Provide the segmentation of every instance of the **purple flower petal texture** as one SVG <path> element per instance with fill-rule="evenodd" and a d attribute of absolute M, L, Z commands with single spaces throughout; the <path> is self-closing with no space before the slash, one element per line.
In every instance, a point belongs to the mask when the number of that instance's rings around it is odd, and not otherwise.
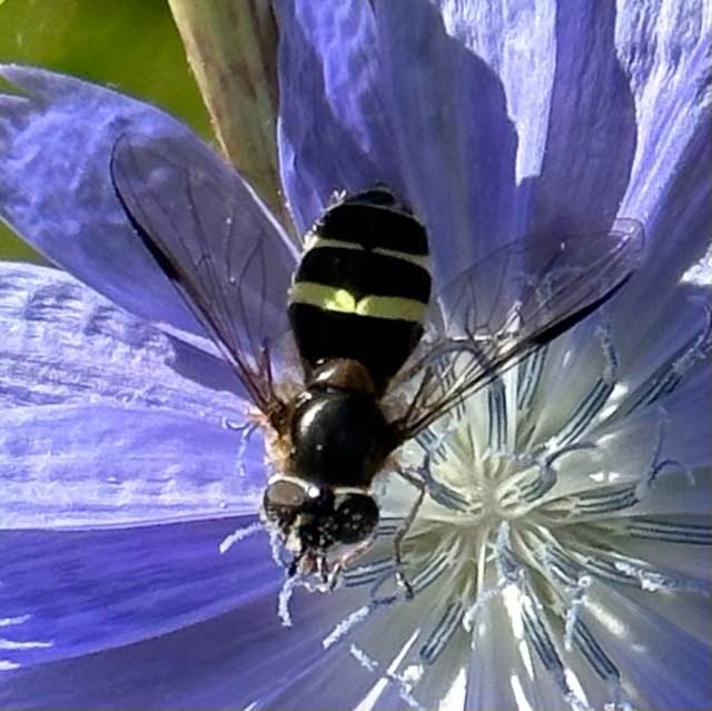
<path fill-rule="evenodd" d="M 0 171 L 0 193 L 3 197 L 0 217 L 49 259 L 68 270 L 101 293 L 140 316 L 202 333 L 171 285 L 137 239 L 116 196 L 113 185 L 107 178 L 113 144 L 128 130 L 146 137 L 189 143 L 195 159 L 222 173 L 241 203 L 244 221 L 265 230 L 265 239 L 285 239 L 248 187 L 238 185 L 240 179 L 232 174 L 215 153 L 178 121 L 154 108 L 107 89 L 38 69 L 4 66 L 1 76 L 15 87 L 19 94 L 2 97 L 0 139 L 3 159 Z M 287 282 L 274 284 L 275 292 L 286 289 Z"/>
<path fill-rule="evenodd" d="M 244 305 L 246 329 L 266 318 L 281 324 L 293 246 L 247 184 L 184 126 L 158 109 L 100 87 L 39 69 L 1 66 L 13 93 L 0 94 L 0 216 L 63 270 L 0 262 L 0 704 L 1 708 L 174 709 L 502 709 L 543 711 L 708 709 L 712 703 L 711 569 L 712 442 L 709 421 L 712 316 L 708 288 L 680 283 L 681 276 L 707 251 L 712 213 L 709 11 L 706 3 L 597 2 L 582 8 L 560 1 L 494 3 L 475 0 L 276 0 L 280 39 L 279 151 L 284 192 L 298 232 L 303 235 L 336 193 L 384 183 L 410 204 L 427 227 L 443 321 L 451 317 L 446 285 L 462 270 L 513 239 L 557 241 L 572 233 L 592 236 L 626 218 L 642 222 L 647 240 L 643 263 L 615 299 L 471 396 L 399 453 L 399 464 L 423 475 L 428 493 L 403 544 L 403 566 L 415 595 L 407 600 L 395 580 L 393 540 L 411 509 L 415 491 L 386 471 L 375 486 L 382 517 L 373 546 L 346 569 L 336 589 L 327 595 L 289 589 L 259 519 L 263 488 L 272 468 L 246 392 L 144 245 L 118 200 L 110 165 L 119 137 L 126 135 L 179 152 L 217 178 L 215 195 L 234 195 L 234 234 L 264 244 L 267 289 Z M 147 190 L 168 184 L 158 169 L 146 172 Z M 214 254 L 230 254 L 212 229 L 205 236 Z M 509 284 L 499 297 L 514 306 L 518 287 Z M 277 381 L 294 379 L 278 365 Z M 480 293 L 496 288 L 483 276 Z"/>
<path fill-rule="evenodd" d="M 166 519 L 197 518 L 254 512 L 262 486 L 262 445 L 258 437 L 244 439 L 245 403 L 226 389 L 234 379 L 218 358 L 170 337 L 150 324 L 127 313 L 63 272 L 42 267 L 7 264 L 0 275 L 0 321 L 3 335 L 0 366 L 2 385 L 0 479 L 3 483 L 0 516 L 5 529 L 136 524 Z M 244 453 L 240 474 L 233 455 L 242 446 Z M 196 373 L 208 374 L 208 382 L 199 382 Z"/>

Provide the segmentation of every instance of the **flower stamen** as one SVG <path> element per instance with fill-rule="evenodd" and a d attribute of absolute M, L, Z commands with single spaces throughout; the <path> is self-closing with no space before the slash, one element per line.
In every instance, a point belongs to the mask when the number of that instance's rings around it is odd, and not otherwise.
<path fill-rule="evenodd" d="M 618 356 L 610 336 L 608 325 L 601 325 L 596 330 L 596 336 L 601 347 L 604 359 L 603 371 L 566 424 L 557 435 L 556 441 L 559 446 L 564 446 L 578 439 L 589 427 L 608 401 L 617 383 L 618 373 Z"/>
<path fill-rule="evenodd" d="M 638 409 L 648 406 L 677 389 L 695 365 L 706 358 L 712 348 L 712 308 L 705 303 L 705 324 L 697 334 L 692 336 L 680 349 L 650 376 L 646 380 L 639 389 L 639 395 L 632 399 L 624 414 L 629 414 Z"/>
<path fill-rule="evenodd" d="M 421 660 L 428 665 L 433 664 L 445 648 L 460 625 L 462 621 L 465 610 L 464 605 L 460 600 L 449 604 L 425 642 L 421 648 L 419 654 Z"/>

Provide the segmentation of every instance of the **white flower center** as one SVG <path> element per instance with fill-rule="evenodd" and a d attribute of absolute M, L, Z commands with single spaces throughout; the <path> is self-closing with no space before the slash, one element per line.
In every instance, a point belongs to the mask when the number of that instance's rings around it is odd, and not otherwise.
<path fill-rule="evenodd" d="M 598 581 L 637 587 L 646 591 L 710 593 L 707 583 L 674 575 L 616 550 L 621 540 L 633 536 L 643 539 L 699 543 L 712 541 L 711 529 L 644 517 L 635 511 L 661 475 L 690 477 L 683 463 L 665 456 L 665 417 L 661 409 L 658 427 L 648 433 L 646 463 L 632 472 L 628 462 L 610 457 L 619 435 L 624 453 L 626 416 L 656 402 L 674 376 L 676 385 L 699 358 L 710 331 L 688 343 L 686 351 L 633 390 L 619 382 L 617 356 L 605 329 L 599 328 L 583 354 L 562 343 L 543 349 L 474 396 L 450 418 L 404 448 L 402 463 L 423 478 L 427 494 L 401 544 L 403 571 L 415 596 L 410 601 L 395 581 L 397 566 L 392 547 L 418 493 L 413 488 L 392 475 L 381 498 L 384 514 L 372 552 L 344 574 L 345 587 L 366 586 L 368 603 L 347 616 L 324 641 L 325 648 L 347 637 L 353 639 L 374 615 L 397 604 L 422 606 L 422 623 L 417 630 L 418 645 L 404 658 L 403 667 L 434 668 L 448 645 L 463 650 L 477 647 L 478 618 L 496 598 L 505 607 L 520 655 L 535 655 L 552 676 L 570 707 L 584 710 L 588 703 L 579 681 L 564 661 L 564 653 L 579 652 L 608 690 L 611 710 L 628 707 L 618 667 L 597 641 L 590 627 L 589 595 L 597 592 Z M 580 360 L 580 372 L 565 389 L 557 380 L 560 371 L 573 357 Z M 374 671 L 378 649 L 365 650 L 352 643 L 356 660 Z M 402 685 L 402 676 L 392 673 L 389 681 Z M 412 683 L 401 691 L 411 700 L 413 691 Z"/>

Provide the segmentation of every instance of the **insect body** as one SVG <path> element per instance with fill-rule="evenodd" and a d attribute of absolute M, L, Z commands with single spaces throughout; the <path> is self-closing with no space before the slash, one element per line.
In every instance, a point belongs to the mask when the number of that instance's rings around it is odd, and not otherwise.
<path fill-rule="evenodd" d="M 299 557 L 310 551 L 324 553 L 334 544 L 356 544 L 370 537 L 378 521 L 378 508 L 368 489 L 389 454 L 399 443 L 378 403 L 392 377 L 400 370 L 420 339 L 432 281 L 427 267 L 428 245 L 425 229 L 386 188 L 377 188 L 345 198 L 325 212 L 308 237 L 306 250 L 296 271 L 290 293 L 289 318 L 305 372 L 306 388 L 295 400 L 290 426 L 291 453 L 287 472 L 272 479 L 264 495 L 266 516 L 278 526 Z"/>
<path fill-rule="evenodd" d="M 388 188 L 379 186 L 343 198 L 324 213 L 306 237 L 306 249 L 298 263 L 286 237 L 241 178 L 205 147 L 173 138 L 146 138 L 123 135 L 114 146 L 110 171 L 117 196 L 143 244 L 233 368 L 246 397 L 257 407 L 287 454 L 266 486 L 263 509 L 266 520 L 293 556 L 289 573 L 316 574 L 331 582 L 339 568 L 371 539 L 380 514 L 370 485 L 389 460 L 389 455 L 503 373 L 602 307 L 626 284 L 642 259 L 643 232 L 635 221 L 618 221 L 611 229 L 578 237 L 524 239 L 501 246 L 437 290 L 437 300 L 431 298 L 431 277 L 427 267 L 428 239 L 423 226 Z M 280 355 L 276 345 L 290 325 L 302 365 L 303 383 L 295 395 L 279 395 L 272 376 Z M 399 413 L 386 415 L 382 406 L 395 380 L 409 385 L 410 400 Z M 286 284 L 291 280 L 291 290 L 267 296 L 271 283 Z M 425 482 L 400 471 L 409 480 L 425 492 Z M 395 536 L 396 556 L 404 532 L 404 528 Z M 415 350 L 427 326 L 430 337 Z"/>

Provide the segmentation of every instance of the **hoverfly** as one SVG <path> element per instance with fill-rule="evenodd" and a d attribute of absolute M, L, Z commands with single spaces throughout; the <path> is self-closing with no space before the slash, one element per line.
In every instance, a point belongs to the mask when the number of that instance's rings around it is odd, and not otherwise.
<path fill-rule="evenodd" d="M 257 199 L 239 176 L 206 148 L 168 139 L 121 136 L 113 148 L 110 171 L 116 194 L 138 236 L 232 367 L 245 394 L 261 414 L 274 443 L 276 473 L 265 483 L 262 518 L 292 556 L 288 575 L 315 576 L 331 585 L 343 565 L 370 544 L 379 521 L 379 508 L 371 486 L 394 452 L 502 373 L 577 324 L 610 300 L 632 276 L 642 257 L 643 231 L 635 221 L 620 221 L 607 231 L 585 237 L 515 241 L 469 267 L 432 299 L 427 231 L 409 207 L 382 184 L 354 194 L 339 196 L 306 235 L 304 252 L 298 259 L 265 208 L 243 210 Z M 298 352 L 303 381 L 294 393 L 285 396 L 273 379 L 273 367 L 282 356 L 278 344 L 290 330 Z M 385 405 L 395 383 L 411 383 L 409 401 L 394 414 Z M 267 299 L 270 281 L 293 284 L 287 293 Z M 436 324 L 434 338 L 422 339 L 427 324 Z M 395 536 L 396 560 L 400 561 L 402 530 Z M 419 487 L 421 501 L 425 484 L 399 471 Z M 269 264 L 265 257 L 266 240 L 271 240 Z"/>

